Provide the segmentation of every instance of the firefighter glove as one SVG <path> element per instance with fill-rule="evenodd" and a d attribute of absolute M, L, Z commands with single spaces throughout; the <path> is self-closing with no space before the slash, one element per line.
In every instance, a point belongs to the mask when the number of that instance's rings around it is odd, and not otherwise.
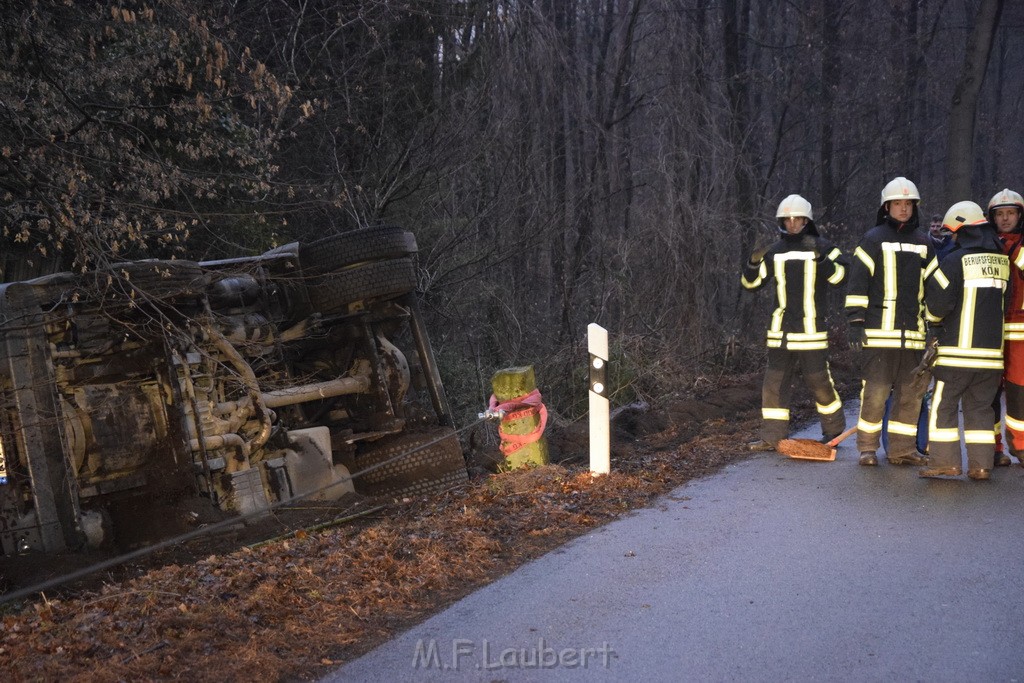
<path fill-rule="evenodd" d="M 761 262 L 767 252 L 771 247 L 774 242 L 756 247 L 750 257 L 750 262 L 753 264 L 757 264 Z"/>
<path fill-rule="evenodd" d="M 849 348 L 853 351 L 858 352 L 863 350 L 866 340 L 866 332 L 862 321 L 858 323 L 851 323 L 849 330 Z"/>

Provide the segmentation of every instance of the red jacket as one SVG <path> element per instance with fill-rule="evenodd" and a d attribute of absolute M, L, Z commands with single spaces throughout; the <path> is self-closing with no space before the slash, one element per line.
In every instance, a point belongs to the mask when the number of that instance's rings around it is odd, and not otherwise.
<path fill-rule="evenodd" d="M 1011 233 L 999 236 L 1004 252 L 1010 259 L 1011 268 L 1010 283 L 1010 299 L 1005 311 L 1004 339 L 1015 341 L 1024 341 L 1024 245 L 1022 245 L 1023 233 Z"/>

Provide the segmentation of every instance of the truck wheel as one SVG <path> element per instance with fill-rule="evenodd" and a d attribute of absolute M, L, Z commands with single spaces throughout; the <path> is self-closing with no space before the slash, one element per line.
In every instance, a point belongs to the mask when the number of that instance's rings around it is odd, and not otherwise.
<path fill-rule="evenodd" d="M 415 267 L 410 257 L 392 259 L 361 263 L 335 272 L 311 278 L 308 283 L 308 294 L 312 309 L 324 315 L 343 311 L 350 304 L 362 301 L 391 299 L 415 291 L 417 281 Z"/>
<path fill-rule="evenodd" d="M 447 428 L 438 428 L 426 432 L 406 433 L 377 442 L 355 459 L 354 484 L 359 493 L 377 496 L 419 495 L 442 491 L 467 481 L 468 476 L 460 444 L 454 430 Z M 384 462 L 388 463 L 359 476 L 360 471 Z"/>
<path fill-rule="evenodd" d="M 415 237 L 412 233 L 395 226 L 378 226 L 330 236 L 299 247 L 299 262 L 306 276 L 323 275 L 354 264 L 370 261 L 393 259 L 409 256 L 418 252 Z"/>

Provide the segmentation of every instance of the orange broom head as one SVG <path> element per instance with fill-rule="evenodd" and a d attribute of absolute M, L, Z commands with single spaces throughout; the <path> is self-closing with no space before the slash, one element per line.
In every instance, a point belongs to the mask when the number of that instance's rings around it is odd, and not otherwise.
<path fill-rule="evenodd" d="M 836 448 L 812 439 L 785 439 L 778 442 L 776 449 L 778 453 L 792 458 L 799 459 L 822 461 L 835 461 L 837 452 Z"/>

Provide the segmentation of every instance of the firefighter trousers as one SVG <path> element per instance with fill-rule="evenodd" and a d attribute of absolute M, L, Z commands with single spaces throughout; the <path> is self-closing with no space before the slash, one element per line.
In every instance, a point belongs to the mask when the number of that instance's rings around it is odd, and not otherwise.
<path fill-rule="evenodd" d="M 919 376 L 914 373 L 923 355 L 922 350 L 877 348 L 868 347 L 860 353 L 862 385 L 860 413 L 858 423 L 857 446 L 860 452 L 877 452 L 880 445 L 883 419 L 887 399 L 892 395 L 891 410 L 888 423 L 889 447 L 886 454 L 890 458 L 897 458 L 916 453 L 917 423 L 921 408 L 921 402 L 931 380 L 930 373 L 924 372 Z"/>
<path fill-rule="evenodd" d="M 1006 412 L 1005 418 L 1006 434 L 1010 452 L 1024 463 L 1024 448 L 1024 341 L 1009 340 L 1004 343 L 1004 389 Z"/>
<path fill-rule="evenodd" d="M 1009 453 L 1015 456 L 1024 464 L 1024 386 L 1013 383 L 1007 378 L 1003 385 L 1006 410 L 1005 418 L 1006 436 L 1006 442 L 1009 447 Z"/>
<path fill-rule="evenodd" d="M 826 349 L 793 351 L 781 348 L 769 348 L 767 365 L 762 390 L 762 439 L 773 445 L 789 436 L 790 406 L 795 376 L 799 373 L 814 397 L 823 435 L 832 438 L 845 431 L 845 415 L 842 409 L 842 403 L 835 389 L 828 365 Z"/>
<path fill-rule="evenodd" d="M 929 465 L 934 468 L 947 467 L 961 467 L 961 443 L 959 425 L 959 413 L 962 408 L 963 415 L 963 439 L 966 445 L 968 469 L 989 469 L 993 468 L 994 442 L 992 400 L 998 389 L 1002 373 L 998 370 L 983 370 L 947 367 L 942 367 L 935 370 L 936 383 L 929 421 Z"/>

